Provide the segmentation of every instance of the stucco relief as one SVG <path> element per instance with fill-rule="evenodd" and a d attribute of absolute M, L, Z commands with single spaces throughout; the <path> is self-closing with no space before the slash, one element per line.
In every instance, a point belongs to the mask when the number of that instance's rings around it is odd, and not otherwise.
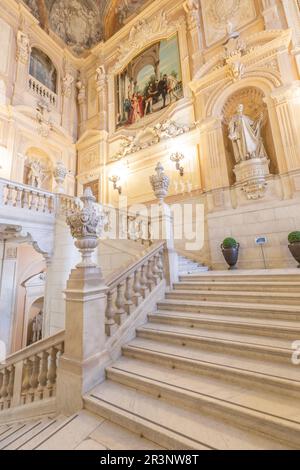
<path fill-rule="evenodd" d="M 81 173 L 91 170 L 98 166 L 99 162 L 98 154 L 96 150 L 94 148 L 87 153 L 86 153 L 80 156 L 80 160 L 79 171 Z"/>
<path fill-rule="evenodd" d="M 225 37 L 227 32 L 226 24 L 229 20 L 234 26 L 237 30 L 256 18 L 256 12 L 254 2 L 253 0 L 201 0 L 203 21 L 207 46 L 209 46 Z"/>

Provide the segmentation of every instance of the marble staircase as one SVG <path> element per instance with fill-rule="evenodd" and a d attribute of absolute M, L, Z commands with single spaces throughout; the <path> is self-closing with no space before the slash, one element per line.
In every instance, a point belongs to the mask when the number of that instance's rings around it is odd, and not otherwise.
<path fill-rule="evenodd" d="M 291 449 L 300 447 L 300 367 L 292 364 L 292 343 L 300 338 L 300 296 L 299 292 L 300 274 L 259 275 L 235 273 L 208 273 L 181 276 L 180 280 L 157 306 L 156 310 L 149 313 L 147 323 L 137 328 L 135 338 L 123 347 L 123 356 L 107 368 L 107 380 L 96 387 L 84 398 L 84 406 L 88 411 L 118 424 L 165 448 L 172 449 Z"/>
<path fill-rule="evenodd" d="M 210 269 L 208 267 L 183 255 L 179 255 L 178 257 L 178 261 L 179 273 L 181 275 L 197 274 L 205 272 L 206 272 Z"/>

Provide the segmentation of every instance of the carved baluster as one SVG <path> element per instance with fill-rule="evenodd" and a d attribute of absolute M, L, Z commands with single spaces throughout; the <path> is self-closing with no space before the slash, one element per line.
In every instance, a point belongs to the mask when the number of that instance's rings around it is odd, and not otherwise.
<path fill-rule="evenodd" d="M 56 359 L 57 357 L 57 351 L 55 347 L 52 347 L 49 354 L 49 364 L 47 378 L 47 386 L 49 393 L 50 397 L 54 396 L 55 392 L 56 377 L 57 365 Z"/>
<path fill-rule="evenodd" d="M 31 391 L 30 393 L 31 397 L 31 401 L 34 401 L 38 386 L 39 382 L 38 381 L 40 365 L 40 357 L 36 354 L 33 359 L 32 363 L 32 367 L 30 381 Z"/>
<path fill-rule="evenodd" d="M 152 270 L 153 278 L 156 286 L 159 282 L 160 278 L 160 274 L 159 270 L 157 266 L 159 255 L 157 254 L 153 256 L 152 261 Z"/>
<path fill-rule="evenodd" d="M 13 396 L 14 387 L 15 369 L 15 368 L 12 364 L 9 369 L 9 379 L 7 391 L 8 391 L 8 407 L 10 407 Z"/>
<path fill-rule="evenodd" d="M 15 188 L 16 192 L 16 196 L 14 206 L 17 207 L 22 207 L 22 197 L 23 189 L 16 186 Z"/>
<path fill-rule="evenodd" d="M 3 368 L 0 372 L 0 411 L 2 410 L 4 406 L 4 402 L 2 396 L 2 391 L 4 376 L 4 372 Z"/>
<path fill-rule="evenodd" d="M 11 185 L 9 185 L 7 186 L 8 190 L 6 198 L 6 200 L 5 204 L 8 206 L 12 206 L 14 204 L 13 201 L 13 193 L 14 187 Z"/>
<path fill-rule="evenodd" d="M 27 400 L 27 396 L 30 388 L 30 380 L 32 365 L 31 361 L 27 358 L 24 362 L 23 367 L 23 378 L 21 392 L 22 403 L 26 405 Z"/>
<path fill-rule="evenodd" d="M 54 198 L 52 195 L 49 199 L 49 213 L 53 213 L 55 208 L 54 203 Z"/>
<path fill-rule="evenodd" d="M 125 319 L 127 315 L 125 308 L 124 288 L 125 282 L 121 282 L 123 283 L 118 284 L 117 289 L 116 306 L 117 308 L 116 315 L 119 324 L 122 324 Z"/>
<path fill-rule="evenodd" d="M 134 292 L 133 298 L 136 305 L 138 306 L 141 300 L 142 295 L 141 294 L 140 274 L 140 273 L 139 269 L 137 269 L 134 274 L 133 290 Z"/>
<path fill-rule="evenodd" d="M 111 336 L 115 330 L 117 326 L 115 321 L 115 317 L 116 313 L 114 306 L 114 289 L 112 289 L 108 291 L 107 296 L 107 303 L 105 315 L 106 315 L 106 326 L 105 324 L 106 331 L 107 336 Z"/>
<path fill-rule="evenodd" d="M 141 293 L 144 299 L 147 295 L 148 291 L 147 282 L 147 278 L 146 274 L 147 266 L 146 264 L 143 264 L 141 268 L 140 282 L 141 286 Z"/>
<path fill-rule="evenodd" d="M 33 210 L 37 210 L 37 193 L 35 191 L 31 191 L 31 196 L 30 209 Z"/>
<path fill-rule="evenodd" d="M 9 381 L 9 371 L 7 367 L 4 369 L 2 373 L 3 378 L 2 379 L 2 386 L 0 392 L 0 394 L 2 402 L 2 409 L 6 408 L 7 406 L 8 389 Z"/>
<path fill-rule="evenodd" d="M 38 378 L 38 384 L 39 382 L 38 389 L 38 397 L 41 399 L 45 398 L 45 396 L 47 393 L 47 384 L 48 364 L 48 360 L 49 354 L 47 351 L 43 351 L 42 355 L 41 353 L 40 372 Z"/>
<path fill-rule="evenodd" d="M 125 306 L 126 311 L 128 314 L 132 313 L 134 307 L 133 300 L 132 301 L 133 297 L 132 283 L 133 275 L 131 275 L 126 278 L 125 298 L 126 299 Z"/>
<path fill-rule="evenodd" d="M 146 272 L 147 280 L 147 286 L 150 291 L 152 290 L 154 283 L 152 268 L 152 259 L 149 259 L 147 265 L 147 274 Z"/>
<path fill-rule="evenodd" d="M 44 212 L 45 196 L 43 194 L 39 194 L 38 196 L 38 200 L 37 211 L 42 212 Z"/>
<path fill-rule="evenodd" d="M 30 191 L 28 189 L 24 189 L 23 193 L 23 197 L 22 206 L 24 208 L 28 208 L 29 206 L 29 199 Z"/>
<path fill-rule="evenodd" d="M 161 250 L 158 255 L 158 260 L 157 265 L 159 274 L 161 279 L 163 279 L 164 275 L 164 271 L 163 258 L 163 251 Z"/>

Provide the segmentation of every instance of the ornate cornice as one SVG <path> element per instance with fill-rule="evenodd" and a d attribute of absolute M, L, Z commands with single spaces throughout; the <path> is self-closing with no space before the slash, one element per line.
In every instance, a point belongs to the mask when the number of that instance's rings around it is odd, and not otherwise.
<path fill-rule="evenodd" d="M 146 48 L 150 44 L 169 36 L 174 33 L 179 29 L 179 21 L 169 22 L 166 13 L 163 9 L 159 14 L 154 16 L 148 20 L 144 19 L 141 20 L 131 28 L 127 39 L 125 39 L 119 47 L 114 65 L 110 68 L 109 73 L 115 74 L 121 71 L 127 64 L 132 59 Z"/>

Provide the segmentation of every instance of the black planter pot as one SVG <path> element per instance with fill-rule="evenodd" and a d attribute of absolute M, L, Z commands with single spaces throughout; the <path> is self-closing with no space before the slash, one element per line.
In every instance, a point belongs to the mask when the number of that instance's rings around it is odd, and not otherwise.
<path fill-rule="evenodd" d="M 295 242 L 288 245 L 290 252 L 294 258 L 299 264 L 298 263 L 298 268 L 300 268 L 300 242 Z"/>
<path fill-rule="evenodd" d="M 221 247 L 222 251 L 225 260 L 229 266 L 228 270 L 236 269 L 236 265 L 238 260 L 239 250 L 240 244 L 239 246 L 239 242 L 236 247 L 224 248 L 222 243 Z"/>

